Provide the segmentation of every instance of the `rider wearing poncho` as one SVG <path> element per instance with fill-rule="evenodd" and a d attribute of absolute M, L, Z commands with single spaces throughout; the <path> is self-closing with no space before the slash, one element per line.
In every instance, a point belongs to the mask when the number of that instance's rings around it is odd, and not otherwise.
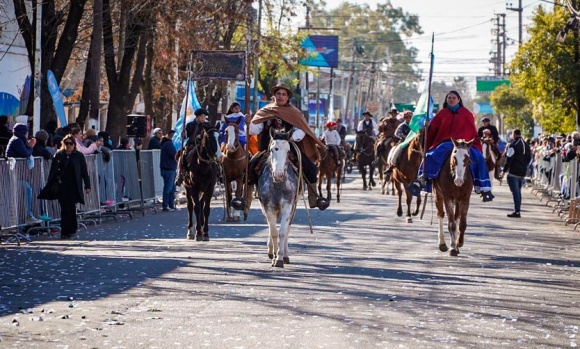
<path fill-rule="evenodd" d="M 225 117 L 225 123 L 223 123 L 220 129 L 220 142 L 225 144 L 226 140 L 225 135 L 225 130 L 229 123 L 237 123 L 239 126 L 238 140 L 244 149 L 246 145 L 246 131 L 245 118 L 244 114 L 240 112 L 241 108 L 240 104 L 234 101 L 230 106 Z"/>
<path fill-rule="evenodd" d="M 308 190 L 309 203 L 311 208 L 317 207 L 321 210 L 328 208 L 328 200 L 318 196 L 315 184 L 317 180 L 317 168 L 316 164 L 320 158 L 320 154 L 317 146 L 324 150 L 325 144 L 320 141 L 313 132 L 307 122 L 302 112 L 289 103 L 289 101 L 293 94 L 289 87 L 283 84 L 272 87 L 273 101 L 258 111 L 251 120 L 249 131 L 249 135 L 259 135 L 259 152 L 254 156 L 250 162 L 250 172 L 255 170 L 256 165 L 259 165 L 261 159 L 264 153 L 268 148 L 270 141 L 270 129 L 273 128 L 279 130 L 292 131 L 291 140 L 295 142 L 300 150 L 301 154 L 303 172 L 305 177 Z M 290 148 L 296 158 L 297 158 L 294 147 Z M 251 172 L 249 178 L 253 176 Z"/>
<path fill-rule="evenodd" d="M 492 201 L 494 197 L 491 191 L 491 183 L 482 152 L 481 140 L 478 136 L 474 120 L 474 116 L 468 109 L 464 107 L 460 96 L 457 91 L 452 90 L 446 96 L 443 108 L 428 124 L 426 153 L 424 173 L 423 172 L 423 166 L 420 167 L 419 176 L 428 179 L 432 179 L 437 178 L 443 164 L 448 157 L 453 148 L 452 139 L 464 139 L 467 141 L 474 140 L 473 144 L 470 149 L 470 157 L 472 161 L 470 167 L 475 191 L 481 194 L 484 202 Z M 430 191 L 430 183 L 428 180 L 426 190 Z"/>

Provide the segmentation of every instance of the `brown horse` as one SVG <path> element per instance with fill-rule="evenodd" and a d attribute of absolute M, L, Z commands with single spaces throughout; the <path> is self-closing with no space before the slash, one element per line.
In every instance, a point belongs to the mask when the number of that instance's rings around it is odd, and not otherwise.
<path fill-rule="evenodd" d="M 407 209 L 406 220 L 408 223 L 412 223 L 412 219 L 411 215 L 416 216 L 419 212 L 421 201 L 421 197 L 419 194 L 417 197 L 414 211 L 411 214 L 411 205 L 413 196 L 408 188 L 411 183 L 417 179 L 418 170 L 422 160 L 422 148 L 424 131 L 422 129 L 419 134 L 410 141 L 406 148 L 402 149 L 402 153 L 399 160 L 394 169 L 392 175 L 392 179 L 398 195 L 398 201 L 397 216 L 401 217 L 403 213 L 402 206 L 402 193 L 405 192 Z"/>
<path fill-rule="evenodd" d="M 486 166 L 489 173 L 489 179 L 495 178 L 501 181 L 501 177 L 499 174 L 501 169 L 500 165 L 501 155 L 499 151 L 492 138 L 482 138 L 482 154 L 485 160 Z M 493 184 L 493 180 L 489 182 Z"/>
<path fill-rule="evenodd" d="M 327 196 L 326 198 L 329 202 L 331 199 L 331 187 L 332 177 L 335 176 L 336 186 L 336 192 L 337 202 L 340 203 L 340 198 L 341 182 L 344 164 L 344 159 L 340 159 L 340 165 L 337 165 L 335 159 L 332 155 L 330 149 L 325 149 L 327 150 L 323 151 L 322 158 L 318 164 L 319 173 L 318 182 L 318 187 L 319 195 L 323 197 L 322 190 L 322 185 L 323 177 L 326 178 L 326 182 Z"/>
<path fill-rule="evenodd" d="M 457 256 L 459 253 L 459 247 L 462 247 L 464 242 L 464 235 L 467 225 L 466 219 L 469 207 L 470 199 L 473 188 L 473 181 L 469 165 L 471 163 L 469 150 L 474 140 L 467 142 L 462 139 L 456 140 L 452 139 L 454 147 L 449 157 L 444 163 L 438 177 L 433 180 L 433 190 L 436 201 L 437 215 L 439 223 L 439 249 L 444 252 L 448 250 L 443 229 L 443 219 L 446 212 L 448 219 L 448 229 L 451 239 L 451 249 L 449 252 L 450 256 Z"/>
<path fill-rule="evenodd" d="M 374 145 L 375 159 L 379 181 L 381 185 L 381 194 L 386 194 L 384 193 L 389 192 L 388 187 L 388 183 L 392 183 L 391 190 L 391 195 L 395 195 L 395 187 L 393 182 L 391 176 L 383 174 L 388 167 L 388 157 L 390 152 L 393 148 L 393 137 L 389 137 L 385 139 L 378 138 Z M 381 154 L 378 156 L 379 147 L 383 147 Z"/>
<path fill-rule="evenodd" d="M 373 178 L 374 168 L 373 162 L 374 160 L 374 142 L 372 138 L 364 131 L 359 131 L 356 135 L 356 147 L 355 151 L 357 152 L 356 157 L 359 173 L 360 171 L 363 181 L 363 190 L 371 190 L 376 184 Z M 369 168 L 369 181 L 367 186 L 366 174 L 367 174 L 366 166 L 370 167 Z"/>
<path fill-rule="evenodd" d="M 232 182 L 235 182 L 235 198 L 242 198 L 245 171 L 247 166 L 248 156 L 246 151 L 239 141 L 239 123 L 228 123 L 224 131 L 225 138 L 225 142 L 222 146 L 222 151 L 225 155 L 222 159 L 223 172 L 226 198 L 226 209 L 224 213 L 227 222 L 236 221 L 240 221 L 240 216 L 239 211 L 235 211 L 231 206 L 232 194 Z"/>

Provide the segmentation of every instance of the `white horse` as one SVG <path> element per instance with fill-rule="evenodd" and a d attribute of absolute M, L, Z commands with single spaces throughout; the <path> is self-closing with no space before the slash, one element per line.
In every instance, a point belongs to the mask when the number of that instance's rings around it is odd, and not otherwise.
<path fill-rule="evenodd" d="M 284 267 L 284 264 L 289 264 L 288 237 L 297 204 L 300 185 L 299 181 L 299 177 L 289 161 L 289 155 L 291 144 L 285 139 L 275 139 L 274 136 L 269 146 L 269 156 L 258 181 L 258 196 L 262 206 L 262 210 L 267 220 L 269 226 L 268 255 L 272 262 L 272 266 L 279 267 Z M 279 228 L 276 226 L 279 222 Z"/>

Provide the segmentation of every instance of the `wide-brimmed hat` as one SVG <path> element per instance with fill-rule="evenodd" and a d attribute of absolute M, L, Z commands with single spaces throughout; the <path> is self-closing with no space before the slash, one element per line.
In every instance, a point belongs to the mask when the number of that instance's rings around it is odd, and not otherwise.
<path fill-rule="evenodd" d="M 291 89 L 285 84 L 280 84 L 271 88 L 271 92 L 273 96 L 279 89 L 283 89 L 287 91 L 289 99 L 293 97 L 293 93 Z"/>
<path fill-rule="evenodd" d="M 369 111 L 365 111 L 363 114 L 363 116 L 366 115 L 368 115 L 372 117 L 373 116 Z"/>
<path fill-rule="evenodd" d="M 392 107 L 390 110 L 391 113 L 394 112 L 398 113 L 398 109 L 396 107 Z"/>

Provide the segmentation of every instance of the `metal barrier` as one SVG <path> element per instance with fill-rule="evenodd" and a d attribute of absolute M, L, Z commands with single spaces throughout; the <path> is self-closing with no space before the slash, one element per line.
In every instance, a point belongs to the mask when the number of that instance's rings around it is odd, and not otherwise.
<path fill-rule="evenodd" d="M 134 150 L 114 150 L 112 157 L 114 178 L 116 191 L 115 196 L 115 201 L 118 208 L 133 210 L 140 210 L 144 213 L 139 180 L 136 153 Z M 140 204 L 138 208 L 130 205 L 136 203 Z"/>
<path fill-rule="evenodd" d="M 90 221 L 91 217 L 95 217 L 98 219 L 100 216 L 100 206 L 101 206 L 99 184 L 97 161 L 97 154 L 91 154 L 89 155 L 85 155 L 85 158 L 87 166 L 87 170 L 89 177 L 91 188 L 90 194 L 85 194 L 84 198 L 85 204 L 78 204 L 78 211 L 82 218 L 84 222 Z"/>
<path fill-rule="evenodd" d="M 139 166 L 141 179 L 142 195 L 143 201 L 146 203 L 154 203 L 158 201 L 159 194 L 158 193 L 158 184 L 155 180 L 159 181 L 161 177 L 159 166 L 160 152 L 159 150 L 148 150 L 140 152 L 140 157 Z M 162 193 L 162 183 L 161 185 L 161 195 Z"/>
<path fill-rule="evenodd" d="M 0 201 L 0 230 L 10 230 L 17 229 L 19 225 L 18 222 L 18 213 L 17 215 L 18 200 L 17 176 L 15 171 L 10 169 L 10 162 L 6 159 L 0 159 L 0 185 L 2 189 L 2 198 Z"/>

